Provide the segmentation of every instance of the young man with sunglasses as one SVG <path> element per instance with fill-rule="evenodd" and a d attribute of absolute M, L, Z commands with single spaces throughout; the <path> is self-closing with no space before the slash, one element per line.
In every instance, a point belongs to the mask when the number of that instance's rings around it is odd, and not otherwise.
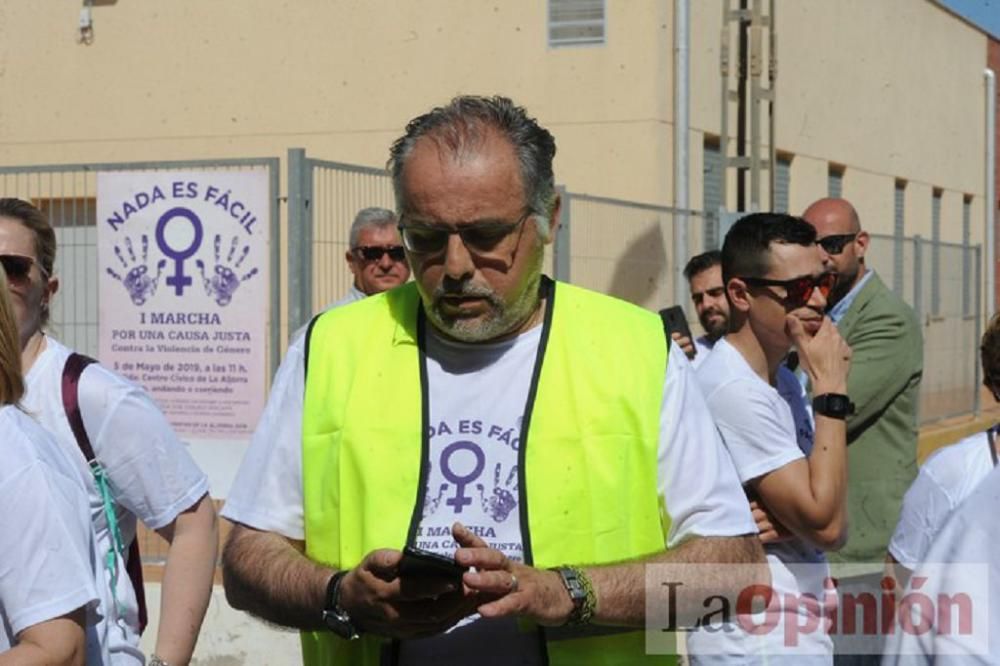
<path fill-rule="evenodd" d="M 552 169 L 555 138 L 509 99 L 464 96 L 412 120 L 390 152 L 402 237 L 415 282 L 315 318 L 307 336 L 304 381 L 273 402 L 300 401 L 285 413 L 302 424 L 302 441 L 253 441 L 223 514 L 237 523 L 223 555 L 227 596 L 234 606 L 302 632 L 305 664 L 509 664 L 672 663 L 672 658 L 645 652 L 646 563 L 763 563 L 763 552 L 737 479 L 682 353 L 667 341 L 659 317 L 622 301 L 551 280 L 542 274 L 545 247 L 553 238 L 560 206 Z M 722 589 L 728 584 L 715 565 L 699 569 Z M 438 557 L 402 553 L 404 546 L 418 546 Z"/>
<path fill-rule="evenodd" d="M 799 218 L 769 212 L 742 217 L 727 234 L 722 251 L 722 273 L 730 305 L 730 332 L 718 342 L 696 373 L 703 393 L 749 497 L 775 516 L 787 530 L 785 537 L 765 543 L 778 608 L 775 625 L 765 635 L 752 636 L 733 626 L 725 630 L 692 632 L 688 642 L 693 664 L 726 663 L 742 654 L 743 663 L 769 663 L 788 658 L 790 663 L 830 664 L 833 644 L 821 627 L 822 604 L 789 605 L 786 600 L 808 594 L 824 599 L 823 581 L 828 573 L 824 551 L 837 549 L 846 540 L 846 464 L 845 419 L 851 408 L 846 381 L 852 353 L 824 312 L 836 278 L 825 269 L 812 227 Z M 816 388 L 812 419 L 800 383 L 782 362 L 793 344 L 799 350 L 801 365 Z M 800 633 L 795 642 L 788 643 L 785 625 L 818 628 Z"/>
<path fill-rule="evenodd" d="M 917 414 L 923 363 L 922 327 L 912 308 L 884 284 L 876 272 L 864 264 L 870 236 L 862 229 L 856 209 L 845 199 L 823 198 L 808 207 L 802 217 L 815 228 L 826 267 L 837 272 L 838 282 L 827 312 L 855 354 L 847 389 L 858 408 L 847 420 L 848 462 L 848 518 L 853 536 L 841 551 L 830 558 L 832 562 L 853 563 L 857 575 L 841 579 L 841 590 L 854 593 L 877 592 L 882 562 L 899 516 L 904 494 L 917 475 Z M 839 639 L 837 664 L 877 664 L 879 647 L 859 647 L 854 638 L 852 644 Z M 847 654 L 862 651 L 876 654 Z"/>

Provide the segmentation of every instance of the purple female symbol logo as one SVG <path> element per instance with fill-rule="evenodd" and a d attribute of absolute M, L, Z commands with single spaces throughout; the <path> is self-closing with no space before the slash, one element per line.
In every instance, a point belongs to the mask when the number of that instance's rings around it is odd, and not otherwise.
<path fill-rule="evenodd" d="M 471 505 L 473 501 L 472 497 L 465 494 L 465 488 L 480 476 L 485 466 L 485 454 L 475 443 L 468 441 L 456 441 L 446 447 L 441 455 L 441 468 L 443 476 L 449 481 L 457 486 L 455 496 L 446 500 L 446 505 L 453 506 L 456 514 L 462 513 L 464 506 Z M 452 457 L 460 451 L 470 451 L 475 458 L 475 465 L 471 472 L 463 475 L 457 474 L 452 470 Z"/>
<path fill-rule="evenodd" d="M 203 229 L 200 218 L 191 210 L 181 207 L 176 207 L 167 211 L 159 218 L 156 228 L 156 242 L 163 254 L 174 261 L 174 273 L 166 278 L 166 285 L 175 287 L 175 295 L 183 295 L 184 287 L 192 285 L 192 278 L 184 273 L 184 261 L 196 253 L 202 243 Z M 167 224 L 177 218 L 183 218 L 189 221 L 193 230 L 193 238 L 189 247 L 182 250 L 178 250 L 170 246 L 166 241 L 165 232 Z"/>

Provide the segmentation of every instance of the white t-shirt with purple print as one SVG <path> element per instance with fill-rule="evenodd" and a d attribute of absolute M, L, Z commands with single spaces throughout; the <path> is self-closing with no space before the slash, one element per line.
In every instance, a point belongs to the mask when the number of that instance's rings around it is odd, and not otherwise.
<path fill-rule="evenodd" d="M 542 330 L 540 325 L 512 339 L 492 344 L 465 344 L 443 339 L 429 329 L 426 348 L 429 395 L 430 463 L 423 513 L 416 537 L 416 546 L 450 556 L 458 547 L 451 535 L 452 524 L 458 520 L 512 560 L 523 561 L 517 469 L 521 426 Z M 675 344 L 670 350 L 661 409 L 657 483 L 672 520 L 666 544 L 672 547 L 693 536 L 731 536 L 757 532 L 732 461 L 723 446 L 686 357 Z M 301 478 L 301 429 L 304 339 L 294 340 L 276 376 L 267 405 L 222 513 L 230 520 L 299 540 L 304 538 Z M 523 632 L 513 619 L 485 620 L 472 615 L 443 636 L 401 643 L 400 663 L 495 664 L 541 664 L 543 659 L 537 632 Z"/>

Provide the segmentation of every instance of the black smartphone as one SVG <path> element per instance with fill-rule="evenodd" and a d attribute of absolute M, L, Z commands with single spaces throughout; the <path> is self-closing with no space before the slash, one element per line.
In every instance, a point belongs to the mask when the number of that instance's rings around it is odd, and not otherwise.
<path fill-rule="evenodd" d="M 668 335 L 676 332 L 683 336 L 687 337 L 693 341 L 693 337 L 684 312 L 682 307 L 676 305 L 660 310 L 659 313 L 665 330 Z"/>
<path fill-rule="evenodd" d="M 403 551 L 403 555 L 399 568 L 399 577 L 426 578 L 460 581 L 467 568 L 458 564 L 453 558 L 424 550 L 411 546 L 406 546 Z"/>

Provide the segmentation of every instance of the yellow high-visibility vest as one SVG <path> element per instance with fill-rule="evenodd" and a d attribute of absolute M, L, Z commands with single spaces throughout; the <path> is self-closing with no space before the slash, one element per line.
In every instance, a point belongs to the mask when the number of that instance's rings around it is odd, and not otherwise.
<path fill-rule="evenodd" d="M 643 557 L 663 551 L 670 519 L 657 491 L 657 454 L 668 347 L 658 316 L 614 298 L 542 278 L 547 307 L 519 447 L 519 511 L 525 563 L 542 568 L 567 564 L 592 565 Z M 412 283 L 320 315 L 311 326 L 307 343 L 302 462 L 306 555 L 314 561 L 336 568 L 353 568 L 372 550 L 413 544 L 424 504 L 429 442 L 423 315 L 416 286 Z M 673 657 L 645 655 L 645 634 L 639 630 L 559 640 L 546 637 L 543 628 L 526 629 L 541 632 L 549 664 L 602 664 L 673 663 Z M 348 642 L 328 632 L 302 632 L 305 665 L 377 664 L 389 641 L 371 636 Z"/>

